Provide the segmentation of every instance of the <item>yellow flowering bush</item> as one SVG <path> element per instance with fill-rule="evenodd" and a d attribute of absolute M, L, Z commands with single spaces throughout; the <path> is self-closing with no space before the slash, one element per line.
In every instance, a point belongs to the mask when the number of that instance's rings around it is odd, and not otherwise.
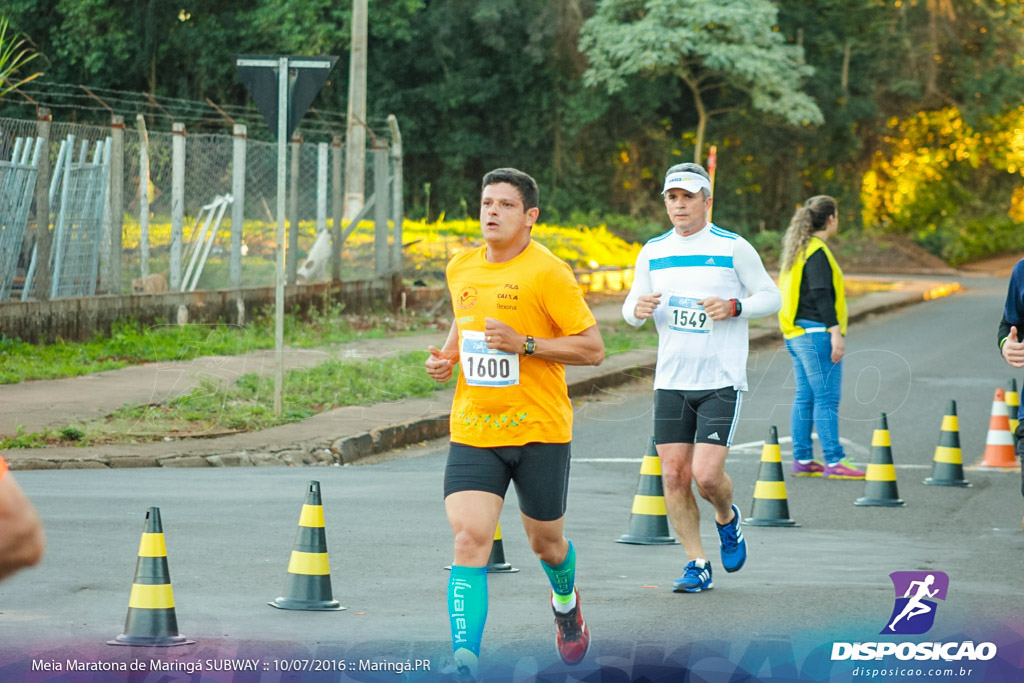
<path fill-rule="evenodd" d="M 533 237 L 578 271 L 605 269 L 632 268 L 641 245 L 625 241 L 608 230 L 607 226 L 561 226 L 539 223 L 533 227 Z M 404 220 L 402 227 L 402 240 L 404 247 L 404 263 L 406 270 L 442 276 L 447 261 L 458 252 L 477 247 L 483 243 L 478 220 L 447 220 L 443 218 L 435 222 Z M 362 268 L 373 268 L 374 223 L 364 220 L 345 240 L 342 254 L 343 262 L 350 273 L 358 272 Z M 276 248 L 276 225 L 268 222 L 245 220 L 242 236 L 248 258 L 257 257 L 272 259 Z M 154 221 L 149 224 L 149 241 L 152 249 L 166 248 L 171 242 L 171 225 L 165 221 Z M 315 221 L 299 222 L 299 249 L 301 258 L 311 248 L 316 236 Z M 140 227 L 137 219 L 126 217 L 123 242 L 125 249 L 137 250 L 140 242 Z M 218 233 L 216 243 L 226 251 L 230 244 L 230 219 L 225 219 Z M 185 218 L 185 240 L 190 237 L 195 225 L 194 218 Z M 389 223 L 389 240 L 394 228 Z"/>

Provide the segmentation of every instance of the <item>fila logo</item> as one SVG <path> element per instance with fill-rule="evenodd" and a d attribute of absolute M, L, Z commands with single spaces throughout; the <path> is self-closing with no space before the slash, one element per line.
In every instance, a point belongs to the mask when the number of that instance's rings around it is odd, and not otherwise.
<path fill-rule="evenodd" d="M 715 432 L 714 432 L 707 437 L 710 439 L 721 440 L 721 438 L 718 434 L 716 430 Z"/>

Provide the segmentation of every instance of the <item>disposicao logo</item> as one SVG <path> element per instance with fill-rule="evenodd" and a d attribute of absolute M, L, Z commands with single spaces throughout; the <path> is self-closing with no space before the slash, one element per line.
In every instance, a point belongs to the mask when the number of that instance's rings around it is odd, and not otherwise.
<path fill-rule="evenodd" d="M 890 574 L 895 593 L 895 604 L 885 627 L 879 634 L 913 635 L 926 633 L 933 627 L 938 605 L 937 600 L 945 600 L 949 586 L 949 577 L 942 571 L 898 571 Z M 945 642 L 833 642 L 831 660 L 880 660 L 889 655 L 901 660 L 985 661 L 994 658 L 997 653 L 996 645 L 990 642 Z"/>
<path fill-rule="evenodd" d="M 894 608 L 886 626 L 880 634 L 922 634 L 930 630 L 934 622 L 937 608 L 936 600 L 945 600 L 949 585 L 949 577 L 942 571 L 898 571 L 889 574 L 894 586 L 896 596 Z"/>

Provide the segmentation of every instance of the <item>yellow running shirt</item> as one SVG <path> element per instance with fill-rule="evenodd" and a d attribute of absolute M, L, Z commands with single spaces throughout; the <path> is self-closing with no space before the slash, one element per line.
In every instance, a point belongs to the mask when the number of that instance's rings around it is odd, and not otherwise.
<path fill-rule="evenodd" d="M 532 442 L 569 443 L 572 435 L 572 410 L 565 382 L 565 373 L 563 364 L 525 355 L 488 350 L 483 335 L 487 317 L 508 324 L 519 333 L 544 339 L 579 334 L 596 323 L 570 267 L 546 248 L 533 240 L 517 257 L 501 264 L 486 261 L 486 246 L 456 255 L 448 264 L 446 274 L 459 334 L 460 372 L 450 418 L 451 441 L 477 447 L 516 446 Z"/>

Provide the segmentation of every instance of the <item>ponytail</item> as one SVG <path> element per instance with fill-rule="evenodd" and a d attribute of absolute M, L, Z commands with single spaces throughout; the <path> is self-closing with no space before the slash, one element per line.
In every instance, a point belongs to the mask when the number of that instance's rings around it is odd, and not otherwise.
<path fill-rule="evenodd" d="M 824 229 L 829 217 L 836 215 L 837 207 L 835 200 L 827 196 L 820 195 L 808 199 L 794 214 L 783 238 L 782 254 L 780 267 L 781 271 L 786 271 L 792 268 L 803 253 L 813 233 Z"/>

